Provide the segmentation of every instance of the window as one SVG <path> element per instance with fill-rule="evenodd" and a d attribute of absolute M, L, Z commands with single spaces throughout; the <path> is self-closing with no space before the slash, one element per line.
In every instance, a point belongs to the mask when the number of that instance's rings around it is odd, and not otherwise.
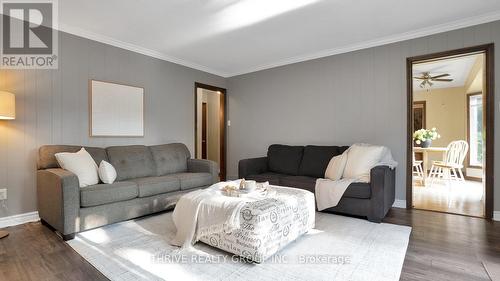
<path fill-rule="evenodd" d="M 483 165 L 484 142 L 483 139 L 483 98 L 481 93 L 477 94 L 472 94 L 468 95 L 468 123 L 469 151 L 469 166 L 475 166 L 482 167 Z"/>

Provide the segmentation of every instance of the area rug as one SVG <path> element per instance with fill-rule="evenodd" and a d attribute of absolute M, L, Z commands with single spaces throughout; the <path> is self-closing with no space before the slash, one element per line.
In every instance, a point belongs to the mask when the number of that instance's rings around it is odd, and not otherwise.
<path fill-rule="evenodd" d="M 191 251 L 181 251 L 167 243 L 175 232 L 170 212 L 116 224 L 81 233 L 67 243 L 108 278 L 114 280 L 271 280 L 364 280 L 391 281 L 399 280 L 409 240 L 410 227 L 382 223 L 378 224 L 354 218 L 316 212 L 316 228 L 290 244 L 271 258 L 260 264 L 251 263 L 200 242 Z"/>

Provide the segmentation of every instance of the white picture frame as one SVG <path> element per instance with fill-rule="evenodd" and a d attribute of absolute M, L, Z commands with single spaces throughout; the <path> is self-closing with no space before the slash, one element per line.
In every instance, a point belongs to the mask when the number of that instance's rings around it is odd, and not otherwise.
<path fill-rule="evenodd" d="M 144 88 L 133 86 L 97 80 L 89 80 L 90 127 L 90 137 L 144 137 Z"/>

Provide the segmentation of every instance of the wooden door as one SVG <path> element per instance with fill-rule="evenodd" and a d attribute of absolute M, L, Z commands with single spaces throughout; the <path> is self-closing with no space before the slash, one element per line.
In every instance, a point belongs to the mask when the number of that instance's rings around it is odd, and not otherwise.
<path fill-rule="evenodd" d="M 202 159 L 207 159 L 207 119 L 208 121 L 207 114 L 207 103 L 203 102 L 202 105 Z"/>

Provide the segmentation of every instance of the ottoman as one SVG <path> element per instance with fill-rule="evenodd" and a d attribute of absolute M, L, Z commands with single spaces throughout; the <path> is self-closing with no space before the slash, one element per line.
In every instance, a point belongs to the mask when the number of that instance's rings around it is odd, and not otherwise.
<path fill-rule="evenodd" d="M 201 237 L 200 241 L 212 246 L 258 263 L 262 262 L 314 227 L 315 219 L 315 201 L 314 194 L 306 190 L 276 186 L 270 186 L 271 193 L 266 197 L 260 200 L 246 203 L 240 213 L 240 228 L 234 229 L 230 232 L 217 233 Z"/>

